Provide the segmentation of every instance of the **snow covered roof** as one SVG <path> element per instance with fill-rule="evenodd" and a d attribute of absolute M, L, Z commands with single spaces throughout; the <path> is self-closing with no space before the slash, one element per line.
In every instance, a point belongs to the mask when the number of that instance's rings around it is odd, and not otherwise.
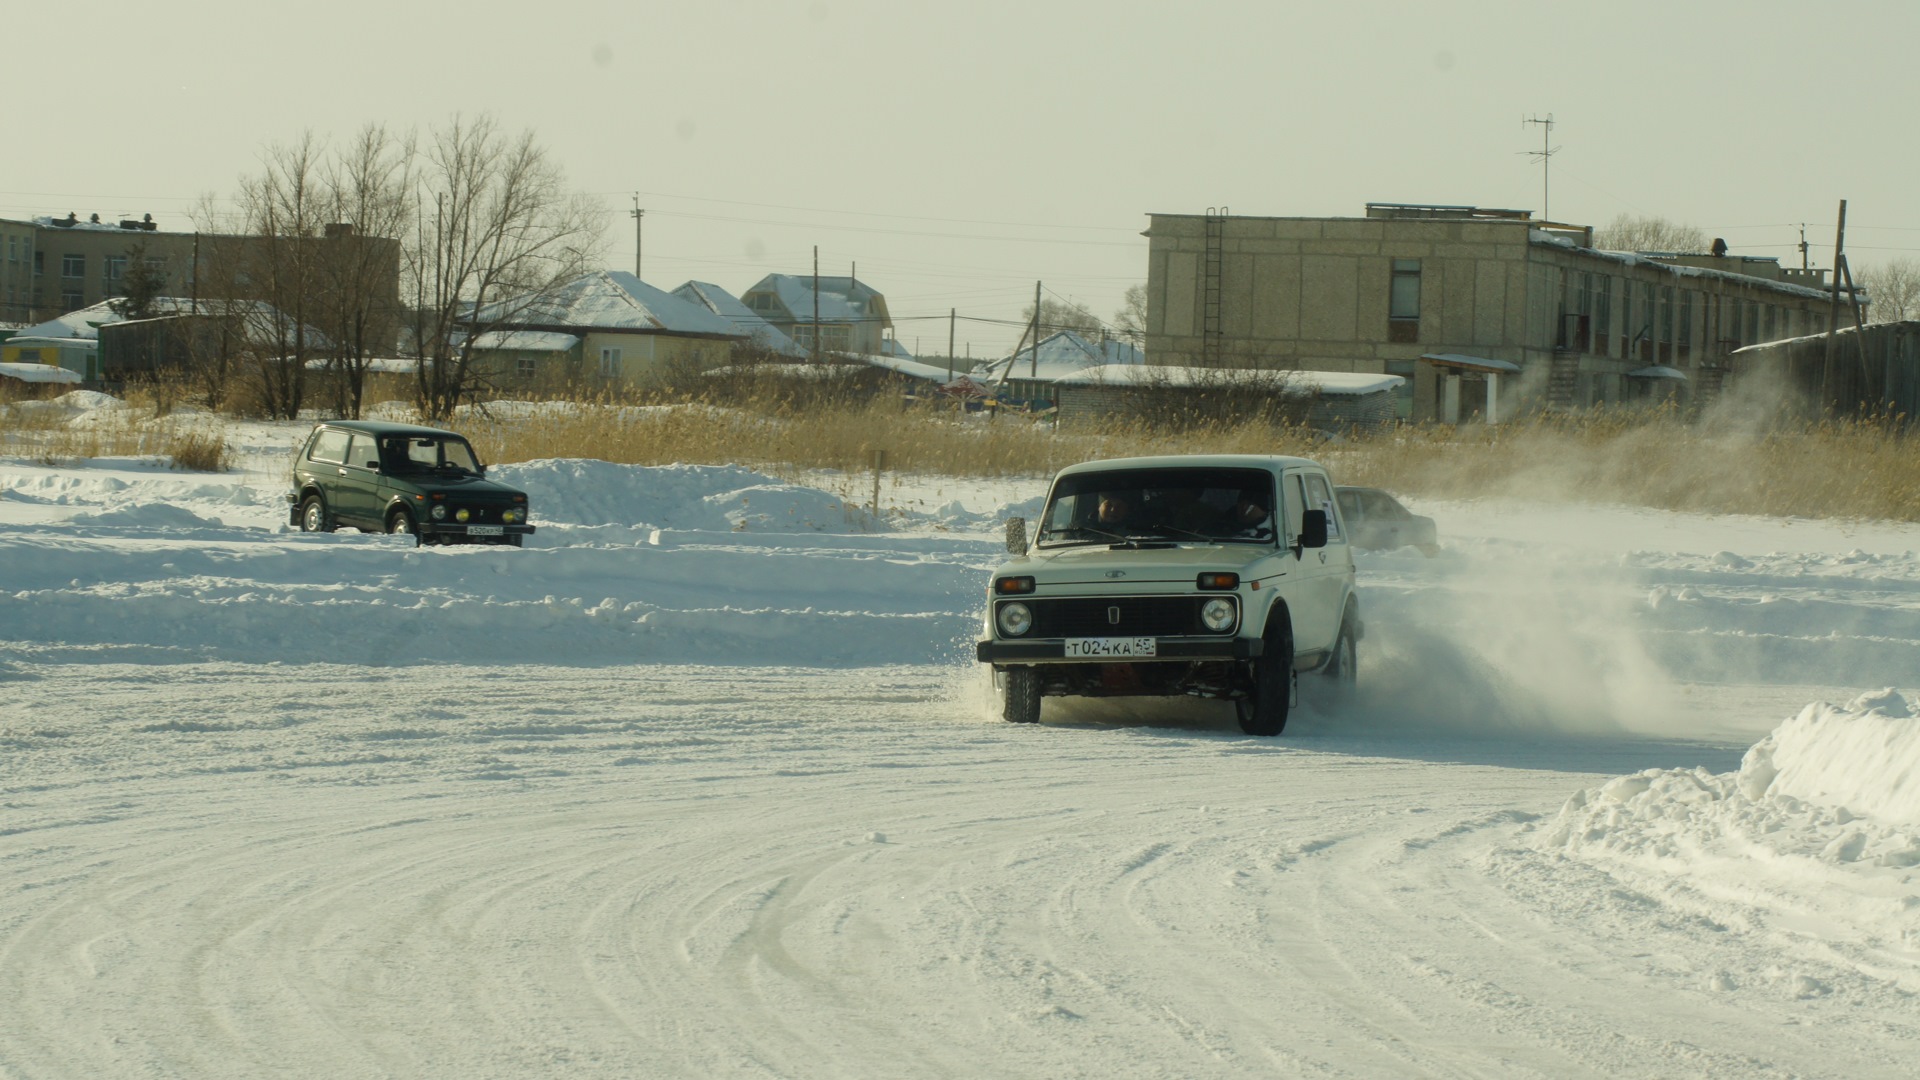
<path fill-rule="evenodd" d="M 1088 368 L 1054 381 L 1066 385 L 1166 385 L 1180 387 L 1215 385 L 1240 381 L 1255 383 L 1283 379 L 1289 387 L 1316 391 L 1324 395 L 1360 395 L 1394 390 L 1405 381 L 1400 375 L 1304 370 L 1265 370 L 1139 365 L 1106 365 Z"/>
<path fill-rule="evenodd" d="M 871 287 L 850 277 L 823 276 L 819 278 L 819 321 L 840 323 L 878 320 L 884 326 L 891 325 L 883 296 Z M 771 294 L 792 320 L 810 321 L 815 317 L 813 276 L 807 275 L 769 274 L 742 295 Z"/>
<path fill-rule="evenodd" d="M 1453 353 L 1430 353 L 1419 356 L 1420 360 L 1444 366 L 1484 372 L 1507 373 L 1519 373 L 1522 369 L 1518 364 L 1505 360 Z"/>
<path fill-rule="evenodd" d="M 1583 247 L 1562 236 L 1535 229 L 1529 233 L 1531 242 L 1537 245 L 1564 248 L 1581 254 L 1631 266 L 1645 266 L 1667 271 L 1678 277 L 1708 278 L 1730 283 L 1758 286 L 1806 299 L 1830 299 L 1830 291 L 1779 280 L 1703 267 L 1673 263 L 1650 257 L 1648 253 L 1623 252 Z"/>
<path fill-rule="evenodd" d="M 756 343 L 783 355 L 805 357 L 807 351 L 728 291 L 711 283 L 690 280 L 674 290 L 672 295 L 703 307 L 731 322 L 736 329 L 752 338 Z"/>
<path fill-rule="evenodd" d="M 953 377 L 946 367 L 925 363 L 906 357 L 887 355 L 865 354 L 858 358 L 870 365 L 915 378 L 945 383 Z"/>
<path fill-rule="evenodd" d="M 162 318 L 193 314 L 242 316 L 250 331 L 269 336 L 277 324 L 283 329 L 292 327 L 292 320 L 264 301 L 201 299 L 182 297 L 155 297 L 149 303 L 149 318 Z M 66 344 L 82 341 L 89 343 L 97 341 L 100 327 L 133 321 L 113 309 L 114 300 L 107 300 L 56 317 L 28 328 L 10 340 L 16 344 L 26 338 L 58 340 Z M 307 335 L 315 341 L 324 341 L 324 336 L 309 326 Z"/>
<path fill-rule="evenodd" d="M 1665 379 L 1683 381 L 1687 381 L 1687 375 L 1678 369 L 1662 365 L 1653 365 L 1634 370 L 1627 373 L 1628 378 Z"/>
<path fill-rule="evenodd" d="M 909 360 L 913 359 L 913 354 L 902 345 L 896 338 L 886 338 L 881 341 L 881 352 L 890 357 Z"/>
<path fill-rule="evenodd" d="M 0 377 L 9 378 L 28 383 L 79 383 L 84 380 L 79 373 L 56 365 L 31 363 L 0 363 Z"/>
<path fill-rule="evenodd" d="M 1086 368 L 1116 365 L 1125 366 L 1145 364 L 1145 354 L 1129 343 L 1112 339 L 1096 343 L 1071 330 L 1062 330 L 1042 339 L 1039 346 L 1037 371 L 1034 364 L 1035 350 L 1031 347 L 1020 350 L 1012 356 L 991 362 L 978 370 L 983 377 L 995 380 L 1006 378 L 1048 381 L 1062 381 Z"/>
<path fill-rule="evenodd" d="M 655 288 L 624 271 L 596 271 L 564 285 L 552 297 L 511 299 L 490 303 L 479 313 L 478 322 L 516 326 L 598 330 L 631 330 L 737 338 L 746 336 L 731 322 L 703 306 Z"/>
<path fill-rule="evenodd" d="M 475 339 L 473 345 L 475 349 L 541 352 L 563 352 L 571 350 L 579 344 L 581 339 L 574 335 L 550 331 L 519 330 L 485 331 Z"/>

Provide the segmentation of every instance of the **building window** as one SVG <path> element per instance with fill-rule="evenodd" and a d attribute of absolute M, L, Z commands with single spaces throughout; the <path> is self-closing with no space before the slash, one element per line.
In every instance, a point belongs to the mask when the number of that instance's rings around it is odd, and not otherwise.
<path fill-rule="evenodd" d="M 1606 275 L 1597 275 L 1595 286 L 1592 316 L 1592 323 L 1594 334 L 1593 351 L 1600 355 L 1610 355 L 1611 333 L 1611 318 L 1613 279 Z"/>
<path fill-rule="evenodd" d="M 63 313 L 77 310 L 84 306 L 84 297 L 82 293 L 77 291 L 62 291 L 62 297 Z"/>
<path fill-rule="evenodd" d="M 64 254 L 62 258 L 62 276 L 66 278 L 83 278 L 85 273 L 85 254 Z"/>
<path fill-rule="evenodd" d="M 1420 261 L 1416 259 L 1392 259 L 1390 280 L 1388 341 L 1394 343 L 1412 343 L 1418 341 L 1418 321 L 1420 313 Z"/>
<path fill-rule="evenodd" d="M 1657 356 L 1658 362 L 1667 363 L 1673 358 L 1674 335 L 1676 322 L 1674 309 L 1675 303 L 1675 289 L 1671 286 L 1662 286 L 1659 293 L 1659 314 Z"/>
<path fill-rule="evenodd" d="M 128 257 L 124 255 L 108 255 L 103 260 L 104 279 L 109 282 L 117 282 L 123 278 L 127 267 Z"/>
<path fill-rule="evenodd" d="M 1638 329 L 1639 357 L 1643 362 L 1652 363 L 1655 357 L 1656 309 L 1656 286 L 1650 282 L 1643 282 L 1640 288 L 1640 295 L 1637 307 L 1638 318 Z"/>
<path fill-rule="evenodd" d="M 537 360 L 533 355 L 523 354 L 516 359 L 516 374 L 523 378 L 532 378 L 537 372 Z"/>
<path fill-rule="evenodd" d="M 1678 326 L 1677 356 L 1684 361 L 1690 358 L 1693 333 L 1693 316 L 1696 294 L 1688 290 L 1682 290 L 1680 294 L 1680 304 Z"/>
<path fill-rule="evenodd" d="M 600 352 L 600 376 L 607 378 L 619 378 L 621 371 L 621 349 L 617 347 L 603 347 Z"/>

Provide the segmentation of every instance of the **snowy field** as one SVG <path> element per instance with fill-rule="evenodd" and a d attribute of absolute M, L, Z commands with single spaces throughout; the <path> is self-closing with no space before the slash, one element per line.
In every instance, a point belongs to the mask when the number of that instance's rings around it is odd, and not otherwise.
<path fill-rule="evenodd" d="M 399 537 L 291 532 L 280 495 L 297 426 L 245 425 L 238 472 L 188 475 L 139 459 L 50 468 L 0 459 L 0 1077 L 848 1077 L 1913 1076 L 1920 1032 L 1920 527 L 1828 524 L 1513 503 L 1414 506 L 1438 518 L 1444 552 L 1363 555 L 1362 698 L 1338 713 L 1306 700 L 1281 739 L 1247 738 L 1214 702 L 1048 703 L 1037 728 L 999 723 L 970 653 L 1003 516 L 1034 511 L 1043 483 L 910 478 L 889 486 L 884 524 L 842 507 L 835 478 L 800 487 L 740 469 L 540 461 L 492 471 L 529 491 L 539 532 L 525 548 L 415 548 Z"/>

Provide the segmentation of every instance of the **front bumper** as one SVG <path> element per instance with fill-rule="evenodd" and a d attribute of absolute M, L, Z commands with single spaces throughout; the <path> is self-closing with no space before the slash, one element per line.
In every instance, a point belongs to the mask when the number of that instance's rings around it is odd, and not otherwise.
<path fill-rule="evenodd" d="M 473 526 L 464 523 L 438 522 L 419 522 L 416 527 L 423 538 L 428 536 L 449 537 L 468 537 Z M 522 536 L 535 534 L 536 526 L 529 524 L 489 526 L 502 530 L 498 533 L 489 533 L 480 538 L 497 538 L 503 536 Z"/>
<path fill-rule="evenodd" d="M 1136 658 L 1099 657 L 1066 658 L 1064 639 L 1005 640 L 999 639 L 981 641 L 976 644 L 976 658 L 979 662 L 999 665 L 1049 663 L 1078 664 L 1149 663 L 1161 661 L 1220 661 L 1253 659 L 1263 655 L 1264 640 L 1256 638 L 1179 636 L 1156 638 L 1156 656 Z"/>

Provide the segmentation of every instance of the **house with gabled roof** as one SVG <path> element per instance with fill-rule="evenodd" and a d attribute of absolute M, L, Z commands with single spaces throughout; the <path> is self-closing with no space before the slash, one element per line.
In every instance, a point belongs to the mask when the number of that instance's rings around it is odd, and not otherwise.
<path fill-rule="evenodd" d="M 755 345 L 781 356 L 798 359 L 808 356 L 808 352 L 770 322 L 723 288 L 710 283 L 690 280 L 673 291 L 672 295 L 701 306 L 729 321 L 738 329 L 747 334 Z"/>
<path fill-rule="evenodd" d="M 1057 382 L 1091 368 L 1145 365 L 1145 353 L 1128 342 L 1112 339 L 1094 341 L 1073 330 L 1061 330 L 1040 340 L 1037 350 L 1032 346 L 1021 348 L 1012 355 L 976 368 L 973 377 L 980 382 L 997 387 L 1000 396 L 1017 400 L 1053 399 L 1052 385 Z"/>
<path fill-rule="evenodd" d="M 630 384 L 658 383 L 673 373 L 726 363 L 734 347 L 751 337 L 733 322 L 704 305 L 655 288 L 625 271 L 598 271 L 578 278 L 547 296 L 514 298 L 488 304 L 475 314 L 475 360 L 508 381 L 550 378 L 591 379 Z"/>
<path fill-rule="evenodd" d="M 893 326 L 884 295 L 851 276 L 826 276 L 769 274 L 740 297 L 748 308 L 811 353 L 817 340 L 820 351 L 878 355 L 884 352 L 884 340 L 891 336 Z"/>

